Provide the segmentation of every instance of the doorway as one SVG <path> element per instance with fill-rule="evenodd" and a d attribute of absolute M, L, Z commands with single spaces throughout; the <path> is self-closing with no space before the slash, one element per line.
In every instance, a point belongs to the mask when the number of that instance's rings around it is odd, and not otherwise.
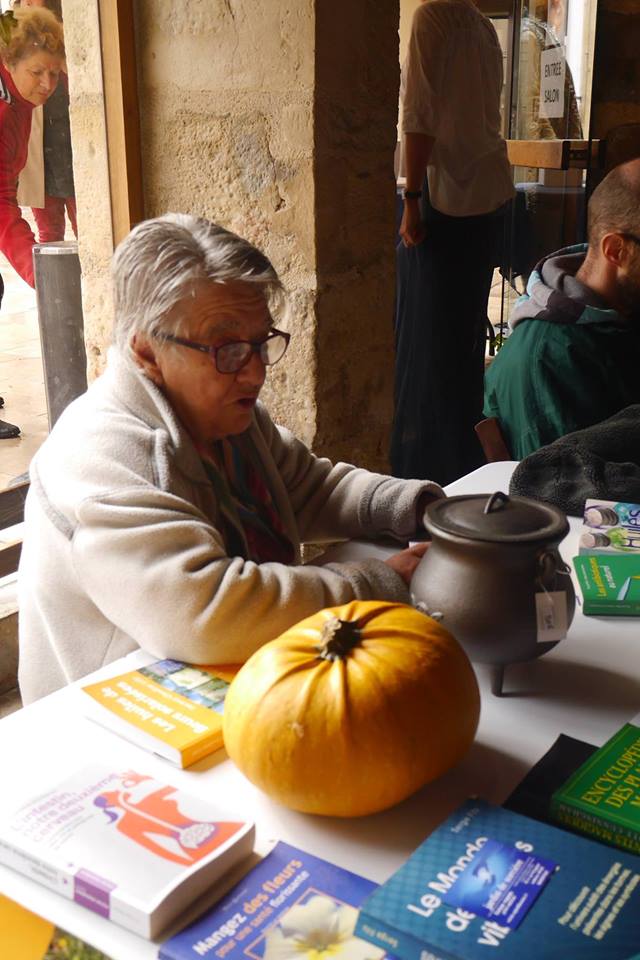
<path fill-rule="evenodd" d="M 542 257 L 561 248 L 584 242 L 586 235 L 586 207 L 591 171 L 600 164 L 599 142 L 590 139 L 591 97 L 595 52 L 597 0 L 513 0 L 508 11 L 495 12 L 496 3 L 485 0 L 480 5 L 495 24 L 505 55 L 504 129 L 516 192 L 505 240 L 505 256 L 494 287 L 499 286 L 499 298 L 494 299 L 493 323 L 497 338 L 490 348 L 498 347 L 508 335 L 511 310 L 524 290 L 530 273 Z"/>
<path fill-rule="evenodd" d="M 26 272 L 23 235 L 27 232 L 26 223 L 37 242 L 75 240 L 75 198 L 69 115 L 69 87 L 67 74 L 63 68 L 53 90 L 49 91 L 46 101 L 31 111 L 30 136 L 26 144 L 18 145 L 26 150 L 26 163 L 19 172 L 16 196 L 6 200 L 19 223 L 7 238 L 5 251 L 17 267 L 17 271 L 4 254 L 0 255 L 0 271 L 5 287 L 0 320 L 0 395 L 3 400 L 0 419 L 19 428 L 19 436 L 5 436 L 10 431 L 4 426 L 0 440 L 0 490 L 13 485 L 25 475 L 32 457 L 48 434 L 49 427 L 36 296 Z M 48 17 L 58 26 L 59 36 L 51 32 L 46 21 L 35 21 L 31 29 L 49 42 L 62 43 L 63 30 L 61 0 L 2 0 L 2 12 L 21 10 L 25 16 Z M 28 94 L 18 86 L 11 88 L 12 81 L 7 80 L 9 107 L 17 107 Z M 28 60 L 29 54 L 17 52 L 21 62 Z M 19 37 L 21 30 L 14 19 L 13 29 Z M 16 149 L 12 141 L 7 140 L 6 149 Z M 4 159 L 10 166 L 13 157 L 8 156 Z"/>
<path fill-rule="evenodd" d="M 501 269 L 495 272 L 489 304 L 489 319 L 496 339 L 490 339 L 489 351 L 494 353 L 509 332 L 508 319 L 516 301 L 524 291 L 529 274 L 540 258 L 553 251 L 584 240 L 586 225 L 586 198 L 591 170 L 601 160 L 597 142 L 589 139 L 598 0 L 478 0 L 479 9 L 493 22 L 503 51 L 504 83 L 502 102 L 503 135 L 507 141 L 517 195 L 505 238 L 506 251 Z M 422 0 L 401 0 L 400 21 L 400 62 L 406 55 L 412 15 Z"/>

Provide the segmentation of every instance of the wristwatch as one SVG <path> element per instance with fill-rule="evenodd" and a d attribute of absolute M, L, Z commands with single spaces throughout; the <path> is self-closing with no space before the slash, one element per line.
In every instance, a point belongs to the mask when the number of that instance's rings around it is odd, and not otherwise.
<path fill-rule="evenodd" d="M 422 196 L 422 190 L 412 191 L 404 189 L 403 194 L 403 200 L 412 199 L 420 199 Z"/>

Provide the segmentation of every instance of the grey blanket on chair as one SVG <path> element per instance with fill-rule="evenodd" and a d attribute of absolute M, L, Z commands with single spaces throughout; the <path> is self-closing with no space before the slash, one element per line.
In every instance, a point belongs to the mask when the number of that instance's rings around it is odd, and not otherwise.
<path fill-rule="evenodd" d="M 513 474 L 510 485 L 510 493 L 531 497 L 554 504 L 568 514 L 582 517 L 585 499 L 592 498 L 640 503 L 640 404 L 627 407 L 605 421 L 567 435 L 544 447 L 522 460 Z"/>

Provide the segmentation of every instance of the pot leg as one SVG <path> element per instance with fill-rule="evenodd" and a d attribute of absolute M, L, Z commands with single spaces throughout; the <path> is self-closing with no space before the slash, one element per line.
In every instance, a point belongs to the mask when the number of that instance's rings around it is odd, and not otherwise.
<path fill-rule="evenodd" d="M 490 665 L 490 678 L 491 692 L 496 696 L 502 696 L 504 676 L 504 665 Z"/>

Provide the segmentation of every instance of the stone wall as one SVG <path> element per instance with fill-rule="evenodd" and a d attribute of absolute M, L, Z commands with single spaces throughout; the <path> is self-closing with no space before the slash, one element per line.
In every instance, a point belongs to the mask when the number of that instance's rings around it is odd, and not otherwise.
<path fill-rule="evenodd" d="M 172 210 L 203 214 L 252 240 L 269 255 L 291 294 L 291 349 L 286 361 L 271 371 L 264 396 L 276 418 L 321 452 L 378 467 L 384 466 L 392 408 L 392 309 L 394 278 L 394 198 L 393 159 L 398 83 L 398 0 L 383 4 L 368 0 L 185 0 L 139 0 L 135 5 L 146 217 Z M 102 367 L 110 320 L 106 291 L 111 239 L 108 229 L 108 192 L 103 185 L 106 172 L 95 0 L 64 0 L 72 89 L 72 117 L 80 222 L 86 331 L 92 374 Z"/>
<path fill-rule="evenodd" d="M 314 16 L 312 0 L 295 3 L 281 0 L 186 0 L 177 15 L 175 3 L 168 0 L 138 0 L 136 29 L 138 41 L 145 211 L 149 217 L 171 210 L 202 214 L 243 235 L 265 251 L 293 294 L 292 344 L 286 362 L 270 372 L 265 397 L 275 415 L 308 442 L 314 439 L 315 321 L 315 265 L 313 148 Z"/>

